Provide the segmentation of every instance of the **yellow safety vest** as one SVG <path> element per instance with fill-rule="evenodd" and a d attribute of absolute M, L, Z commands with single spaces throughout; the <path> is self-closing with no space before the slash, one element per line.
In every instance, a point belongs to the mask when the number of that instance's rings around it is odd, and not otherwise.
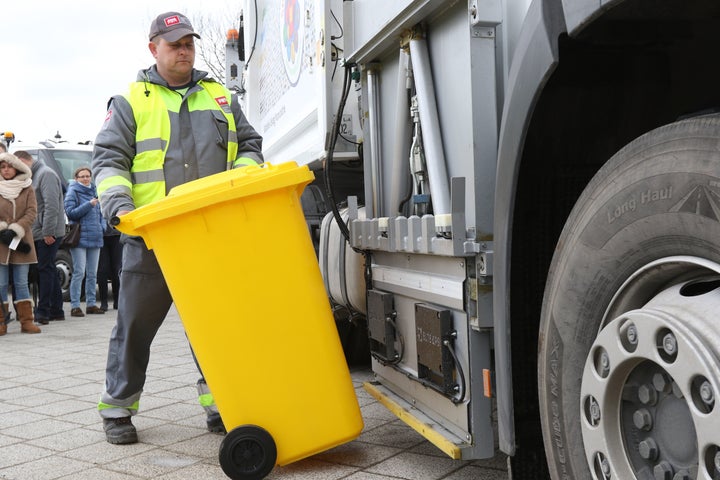
<path fill-rule="evenodd" d="M 170 120 L 168 111 L 179 113 L 183 98 L 175 92 L 157 85 L 134 82 L 126 98 L 132 107 L 136 126 L 136 153 L 131 169 L 131 194 L 136 207 L 148 204 L 165 197 L 166 189 L 163 167 L 171 133 Z M 227 156 L 228 168 L 232 168 L 236 158 L 238 148 L 235 123 L 232 113 L 224 112 L 215 99 L 225 97 L 229 106 L 231 100 L 229 91 L 216 82 L 199 82 L 200 84 L 208 94 L 196 93 L 188 97 L 188 111 L 215 109 L 220 110 L 228 121 L 228 143 Z M 149 90 L 151 94 L 145 94 Z"/>

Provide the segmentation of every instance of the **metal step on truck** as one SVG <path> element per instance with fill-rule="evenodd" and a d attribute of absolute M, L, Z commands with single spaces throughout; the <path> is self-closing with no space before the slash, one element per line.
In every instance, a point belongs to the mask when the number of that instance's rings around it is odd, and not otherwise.
<path fill-rule="evenodd" d="M 320 228 L 318 254 L 332 304 L 360 331 L 368 331 L 365 340 L 375 378 L 365 389 L 453 459 L 479 459 L 508 454 L 512 479 L 718 480 L 720 471 L 720 114 L 720 2 L 692 0 L 245 0 L 239 53 L 229 60 L 250 121 L 263 134 L 267 162 L 295 161 L 313 167 L 329 211 Z M 358 172 L 337 184 L 338 172 Z"/>

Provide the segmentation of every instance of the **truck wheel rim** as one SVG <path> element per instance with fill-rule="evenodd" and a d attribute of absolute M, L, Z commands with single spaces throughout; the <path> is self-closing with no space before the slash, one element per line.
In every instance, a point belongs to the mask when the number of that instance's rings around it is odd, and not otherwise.
<path fill-rule="evenodd" d="M 720 407 L 717 400 L 720 393 L 720 318 L 720 265 L 692 257 L 673 257 L 654 262 L 637 271 L 616 294 L 586 360 L 581 387 L 581 425 L 586 457 L 593 475 L 599 479 L 713 479 L 720 475 L 720 447 L 718 443 L 720 424 Z"/>

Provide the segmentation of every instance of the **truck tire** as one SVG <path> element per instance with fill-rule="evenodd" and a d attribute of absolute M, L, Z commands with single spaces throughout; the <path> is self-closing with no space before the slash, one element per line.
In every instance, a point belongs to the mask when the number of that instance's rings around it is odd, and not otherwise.
<path fill-rule="evenodd" d="M 720 115 L 709 115 L 679 121 L 654 130 L 631 142 L 606 163 L 583 192 L 566 224 L 556 248 L 545 290 L 539 336 L 538 382 L 540 411 L 546 453 L 552 479 L 591 479 L 720 478 L 720 379 L 720 321 L 716 320 L 720 305 Z"/>

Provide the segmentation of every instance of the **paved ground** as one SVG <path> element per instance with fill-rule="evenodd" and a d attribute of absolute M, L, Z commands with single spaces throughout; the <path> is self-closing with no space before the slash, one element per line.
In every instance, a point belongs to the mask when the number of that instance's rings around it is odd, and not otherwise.
<path fill-rule="evenodd" d="M 140 443 L 128 446 L 114 446 L 105 442 L 96 405 L 102 387 L 108 338 L 114 322 L 114 310 L 104 314 L 51 323 L 38 335 L 20 334 L 18 322 L 9 323 L 9 334 L 0 338 L 0 478 L 18 480 L 48 480 L 53 479 L 98 480 L 156 479 L 160 480 L 227 479 L 218 464 L 218 452 L 222 437 L 204 430 L 204 414 L 196 402 L 195 383 L 198 376 L 177 314 L 171 314 L 161 329 L 154 343 L 141 412 L 134 420 L 139 432 Z M 366 428 L 357 440 L 285 467 L 276 467 L 268 478 L 280 480 L 371 480 L 394 479 L 423 480 L 506 479 L 505 459 L 499 457 L 486 461 L 453 461 L 414 431 L 398 420 L 362 389 L 361 384 L 372 377 L 371 371 L 359 369 L 352 375 Z"/>

